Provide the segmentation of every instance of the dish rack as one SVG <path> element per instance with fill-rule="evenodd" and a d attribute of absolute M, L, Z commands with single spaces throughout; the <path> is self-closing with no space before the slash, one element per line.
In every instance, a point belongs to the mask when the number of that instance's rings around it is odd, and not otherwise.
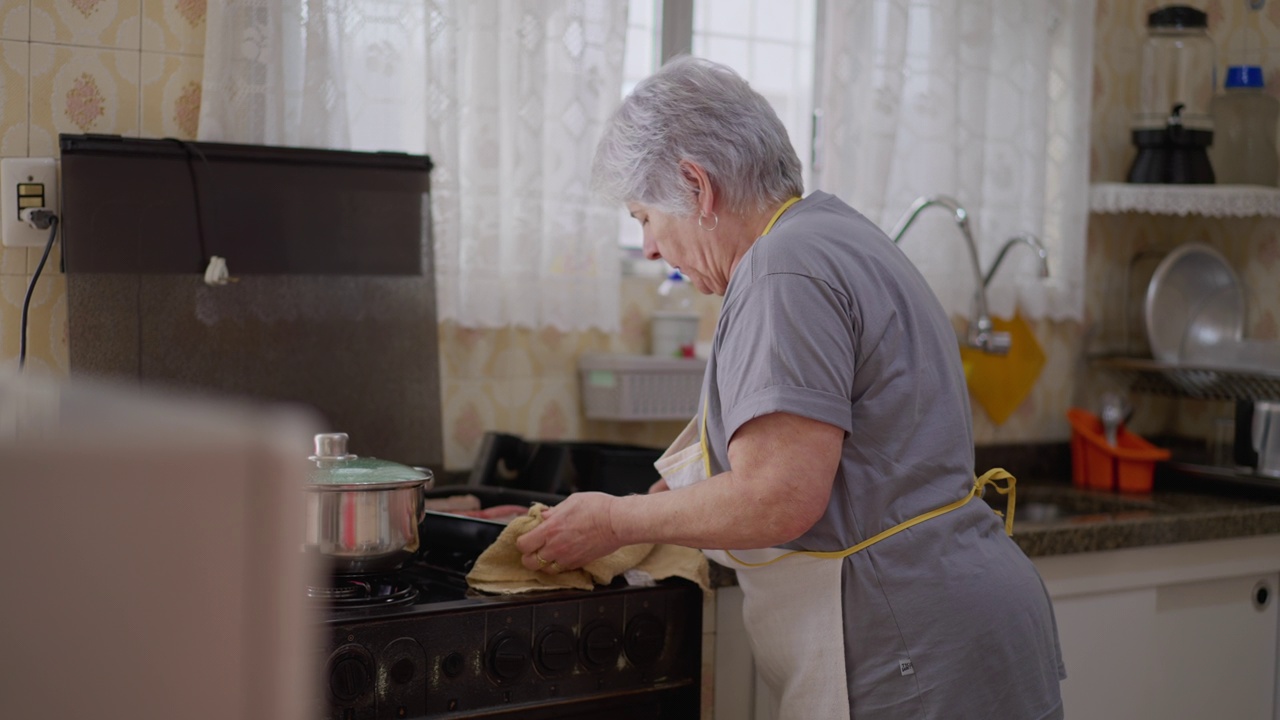
<path fill-rule="evenodd" d="M 1095 357 L 1089 362 L 1093 367 L 1110 373 L 1125 382 L 1132 392 L 1176 398 L 1225 401 L 1280 400 L 1280 372 L 1255 371 L 1245 372 L 1208 366 L 1172 365 L 1148 359 L 1125 357 Z M 1248 468 L 1226 467 L 1211 463 L 1206 453 L 1179 446 L 1163 464 L 1169 469 L 1178 473 L 1225 485 L 1263 490 L 1269 493 L 1280 493 L 1280 481 L 1251 473 Z"/>
<path fill-rule="evenodd" d="M 690 420 L 698 411 L 706 363 L 704 359 L 671 358 L 643 355 L 603 354 L 586 354 L 579 358 L 578 365 L 584 414 L 587 418 L 601 420 L 633 421 Z"/>
<path fill-rule="evenodd" d="M 1252 371 L 1248 372 L 1207 366 L 1161 363 L 1153 360 L 1127 357 L 1103 357 L 1092 360 L 1094 366 L 1111 372 L 1125 379 L 1130 389 L 1135 392 L 1170 397 L 1182 397 L 1205 400 L 1280 400 L 1280 372 Z"/>

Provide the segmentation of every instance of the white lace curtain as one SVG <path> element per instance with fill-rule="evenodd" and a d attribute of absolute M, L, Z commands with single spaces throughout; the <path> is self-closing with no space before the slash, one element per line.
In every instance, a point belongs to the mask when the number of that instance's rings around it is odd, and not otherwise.
<path fill-rule="evenodd" d="M 433 224 L 439 318 L 471 327 L 552 326 L 565 331 L 619 328 L 618 208 L 601 204 L 590 192 L 590 163 L 601 127 L 620 99 L 628 3 L 587 0 L 209 0 L 200 136 L 204 140 L 426 153 L 432 156 Z"/>
<path fill-rule="evenodd" d="M 943 194 L 955 198 L 969 211 L 984 273 L 992 265 L 1001 246 L 1012 236 L 1029 232 L 1048 246 L 1050 277 L 1039 279 L 1035 256 L 1023 246 L 1012 248 L 987 291 L 991 313 L 1010 318 L 1017 307 L 1026 318 L 1082 319 L 1088 201 L 1089 115 L 1092 71 L 1093 0 L 825 0 L 819 90 L 821 113 L 816 186 L 841 196 L 889 232 L 918 196 Z M 922 212 L 899 245 L 923 272 L 949 313 L 969 317 L 976 283 L 961 234 L 947 210 L 933 207 Z"/>

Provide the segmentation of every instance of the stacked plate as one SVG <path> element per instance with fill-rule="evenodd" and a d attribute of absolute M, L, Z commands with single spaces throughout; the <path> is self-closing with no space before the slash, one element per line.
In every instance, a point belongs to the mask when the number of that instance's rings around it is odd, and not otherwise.
<path fill-rule="evenodd" d="M 1200 365 L 1244 371 L 1275 370 L 1280 367 L 1280 342 L 1245 340 L 1243 334 L 1246 312 L 1245 291 L 1237 275 L 1219 251 L 1203 243 L 1188 243 L 1179 247 L 1164 258 L 1153 273 L 1146 295 L 1145 316 L 1148 339 L 1154 360 L 1171 365 Z"/>

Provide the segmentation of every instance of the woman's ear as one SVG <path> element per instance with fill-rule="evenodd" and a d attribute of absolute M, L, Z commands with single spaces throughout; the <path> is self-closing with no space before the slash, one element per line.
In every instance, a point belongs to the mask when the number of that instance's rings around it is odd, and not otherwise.
<path fill-rule="evenodd" d="M 713 186 L 705 169 L 696 163 L 688 160 L 681 160 L 679 165 L 682 176 L 688 184 L 690 191 L 694 196 L 698 212 L 702 214 L 710 214 L 714 212 L 715 199 Z"/>

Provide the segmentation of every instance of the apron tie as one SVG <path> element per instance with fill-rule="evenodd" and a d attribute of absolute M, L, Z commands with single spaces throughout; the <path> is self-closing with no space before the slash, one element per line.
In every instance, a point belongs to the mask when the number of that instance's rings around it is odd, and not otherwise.
<path fill-rule="evenodd" d="M 762 567 L 794 555 L 801 555 L 829 559 L 838 559 L 847 557 L 918 524 L 955 510 L 963 506 L 976 496 L 980 496 L 988 485 L 994 488 L 999 494 L 1007 496 L 1007 512 L 993 511 L 1004 519 L 1006 535 L 1012 535 L 1016 494 L 1015 487 L 1016 479 L 1004 469 L 994 468 L 976 478 L 968 494 L 964 497 L 954 502 L 924 513 L 885 530 L 851 547 L 842 550 L 828 551 L 816 551 L 794 550 L 767 561 L 755 563 L 744 561 L 733 555 L 731 551 L 725 550 L 726 554 L 736 562 L 746 567 Z M 1004 488 L 997 483 L 1001 480 L 1006 481 Z"/>

